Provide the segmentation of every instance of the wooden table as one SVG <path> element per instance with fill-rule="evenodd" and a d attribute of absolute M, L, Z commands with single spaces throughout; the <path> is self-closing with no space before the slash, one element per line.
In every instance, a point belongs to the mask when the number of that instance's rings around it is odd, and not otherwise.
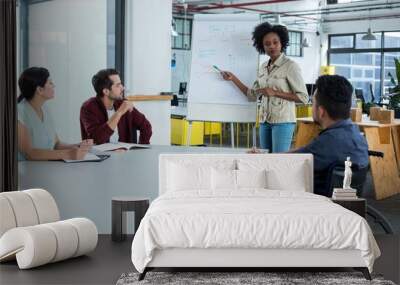
<path fill-rule="evenodd" d="M 394 123 L 390 124 L 381 124 L 376 121 L 369 121 L 369 120 L 356 123 L 364 133 L 367 141 L 369 150 L 384 152 L 384 158 L 370 156 L 371 171 L 375 193 L 375 198 L 378 200 L 386 198 L 396 194 L 400 193 L 400 120 L 396 119 Z M 310 118 L 301 118 L 297 119 L 298 126 L 295 145 L 296 148 L 301 147 L 307 144 L 318 135 L 321 130 L 319 126 Z"/>
<path fill-rule="evenodd" d="M 129 95 L 125 98 L 129 101 L 137 102 L 140 101 L 170 101 L 174 98 L 173 97 L 172 95 Z"/>

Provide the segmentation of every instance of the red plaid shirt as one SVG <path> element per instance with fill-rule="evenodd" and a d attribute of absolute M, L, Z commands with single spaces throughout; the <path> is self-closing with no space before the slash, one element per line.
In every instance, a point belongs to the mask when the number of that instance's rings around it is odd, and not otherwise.
<path fill-rule="evenodd" d="M 114 132 L 107 123 L 108 119 L 108 115 L 105 107 L 102 101 L 98 97 L 93 97 L 84 102 L 80 111 L 80 123 L 82 139 L 93 139 L 95 144 L 100 144 L 107 143 Z M 150 123 L 143 114 L 139 112 L 135 107 L 131 112 L 126 112 L 121 118 L 118 124 L 118 129 L 119 141 L 129 143 L 137 143 L 137 129 L 140 133 L 139 142 L 141 144 L 149 144 L 152 133 L 152 128 Z M 115 112 L 119 108 L 123 101 L 115 101 L 114 106 Z"/>

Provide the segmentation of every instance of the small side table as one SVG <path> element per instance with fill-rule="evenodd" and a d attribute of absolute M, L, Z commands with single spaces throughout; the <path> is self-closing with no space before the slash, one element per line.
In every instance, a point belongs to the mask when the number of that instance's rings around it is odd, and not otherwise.
<path fill-rule="evenodd" d="M 149 206 L 149 199 L 140 197 L 112 197 L 112 241 L 122 241 L 126 239 L 126 212 L 133 211 L 135 212 L 135 232 L 136 232 L 142 219 L 144 216 Z"/>
<path fill-rule="evenodd" d="M 338 204 L 345 208 L 354 212 L 358 214 L 364 218 L 366 217 L 366 200 L 363 198 L 357 198 L 353 199 L 342 199 L 344 200 L 338 199 L 332 199 L 333 202 Z"/>

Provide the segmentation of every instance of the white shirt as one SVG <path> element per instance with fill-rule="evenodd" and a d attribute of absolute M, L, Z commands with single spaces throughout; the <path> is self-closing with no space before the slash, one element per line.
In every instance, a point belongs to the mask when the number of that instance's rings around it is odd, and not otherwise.
<path fill-rule="evenodd" d="M 119 141 L 118 126 L 114 129 L 114 132 L 110 138 L 109 141 L 111 143 L 118 143 Z M 115 112 L 114 109 L 110 109 L 112 110 L 107 110 L 108 118 L 108 119 L 112 117 Z"/>
<path fill-rule="evenodd" d="M 18 121 L 26 127 L 28 131 L 31 138 L 31 143 L 33 148 L 38 149 L 45 149 L 50 150 L 54 149 L 56 141 L 56 133 L 52 116 L 51 115 L 45 104 L 42 107 L 43 116 L 43 120 L 41 120 L 28 101 L 24 99 L 24 100 L 17 104 L 18 116 Z M 18 160 L 24 160 L 26 159 L 23 153 L 18 152 Z"/>

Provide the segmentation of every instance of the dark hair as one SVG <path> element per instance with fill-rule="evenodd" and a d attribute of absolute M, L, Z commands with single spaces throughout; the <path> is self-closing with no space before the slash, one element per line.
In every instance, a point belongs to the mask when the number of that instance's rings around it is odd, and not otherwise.
<path fill-rule="evenodd" d="M 265 52 L 263 44 L 263 39 L 265 35 L 272 32 L 273 33 L 277 34 L 280 40 L 281 44 L 282 47 L 281 52 L 285 51 L 289 43 L 289 36 L 288 31 L 286 27 L 281 25 L 272 25 L 267 22 L 265 22 L 256 26 L 253 32 L 252 37 L 253 41 L 253 45 L 260 54 L 265 54 Z"/>
<path fill-rule="evenodd" d="M 352 98 L 353 88 L 350 82 L 345 78 L 341 76 L 337 75 L 323 75 L 318 78 L 316 82 L 316 102 L 317 106 L 323 106 L 326 110 L 328 114 L 331 118 L 335 120 L 342 119 L 348 119 L 350 116 L 350 111 L 352 102 Z"/>
<path fill-rule="evenodd" d="M 103 97 L 103 89 L 105 88 L 110 90 L 113 84 L 113 82 L 109 77 L 109 76 L 114 75 L 119 75 L 118 71 L 110 68 L 111 69 L 104 69 L 97 72 L 92 78 L 92 84 L 96 92 L 96 96 L 101 97 Z"/>
<path fill-rule="evenodd" d="M 18 83 L 19 88 L 21 93 L 18 98 L 18 103 L 25 99 L 29 101 L 33 98 L 36 91 L 37 87 L 44 87 L 47 81 L 50 76 L 49 72 L 46 68 L 40 67 L 30 67 L 22 72 L 19 78 Z"/>

